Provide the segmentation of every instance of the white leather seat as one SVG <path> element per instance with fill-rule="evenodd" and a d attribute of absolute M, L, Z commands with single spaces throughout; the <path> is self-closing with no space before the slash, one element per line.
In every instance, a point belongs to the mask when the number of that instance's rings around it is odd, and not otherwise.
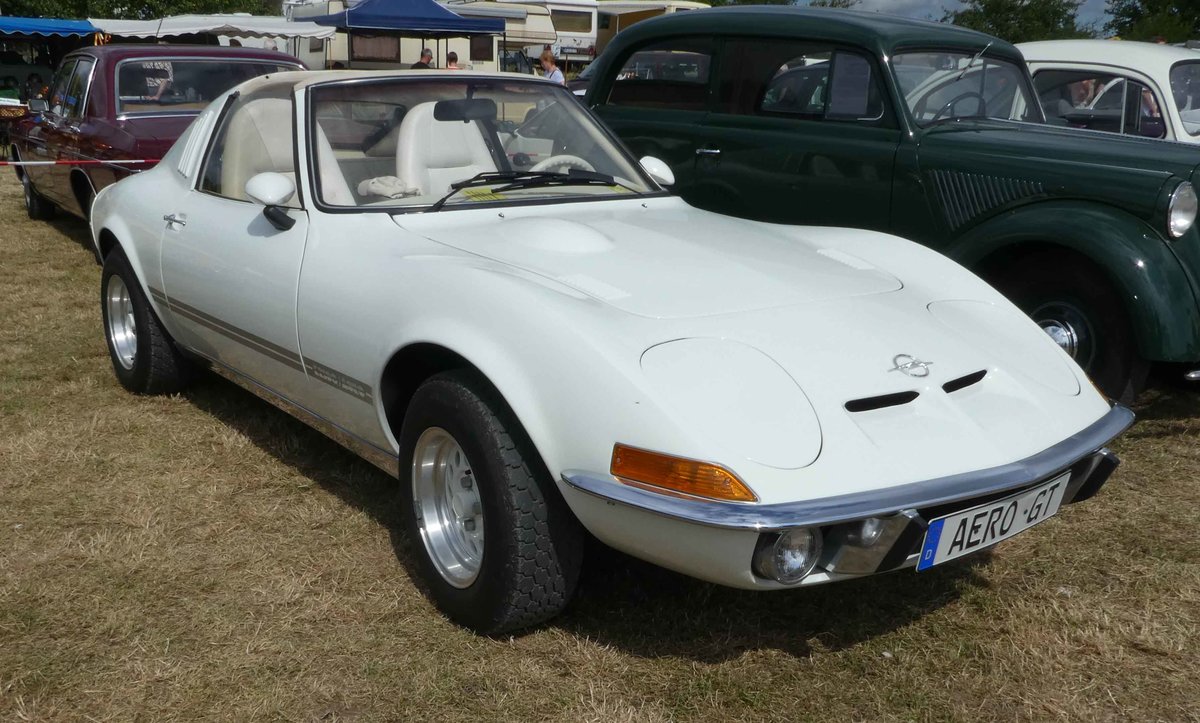
<path fill-rule="evenodd" d="M 498 170 L 482 134 L 482 130 L 476 121 L 439 121 L 434 118 L 434 101 L 415 105 L 407 114 L 401 124 L 397 148 L 397 175 L 405 185 L 418 189 L 422 195 L 441 195 L 447 193 L 451 183 L 469 178 L 481 172 Z"/>
<path fill-rule="evenodd" d="M 292 103 L 290 97 L 264 96 L 253 98 L 233 111 L 225 137 L 220 178 L 220 194 L 229 198 L 250 201 L 244 190 L 248 180 L 259 173 L 270 171 L 286 174 L 294 178 L 295 168 L 292 139 Z M 295 194 L 283 205 L 294 205 Z"/>

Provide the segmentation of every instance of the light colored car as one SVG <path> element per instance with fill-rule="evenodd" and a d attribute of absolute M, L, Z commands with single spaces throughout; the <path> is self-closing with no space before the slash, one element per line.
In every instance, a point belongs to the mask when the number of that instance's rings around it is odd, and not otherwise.
<path fill-rule="evenodd" d="M 114 370 L 122 385 L 139 394 L 179 390 L 188 366 L 199 361 L 319 428 L 398 478 L 404 527 L 433 600 L 455 621 L 486 633 L 545 621 L 567 604 L 580 571 L 583 530 L 632 555 L 717 584 L 764 590 L 811 585 L 906 567 L 922 569 L 990 546 L 1097 492 L 1117 463 L 1105 445 L 1131 423 L 1133 414 L 1101 397 L 1070 358 L 1026 316 L 976 277 L 933 251 L 893 236 L 861 230 L 768 225 L 700 211 L 663 191 L 671 173 L 653 158 L 636 162 L 562 86 L 522 76 L 419 72 L 278 73 L 245 83 L 207 109 L 156 168 L 99 193 L 92 218 L 93 241 L 103 258 L 102 313 Z M 543 159 L 528 158 L 530 129 L 519 125 L 528 115 L 545 142 Z"/>
<path fill-rule="evenodd" d="M 1200 144 L 1200 53 L 1188 48 L 1143 42 L 1100 40 L 1060 40 L 1025 43 L 1017 46 L 1026 57 L 1046 118 L 1083 128 Z"/>

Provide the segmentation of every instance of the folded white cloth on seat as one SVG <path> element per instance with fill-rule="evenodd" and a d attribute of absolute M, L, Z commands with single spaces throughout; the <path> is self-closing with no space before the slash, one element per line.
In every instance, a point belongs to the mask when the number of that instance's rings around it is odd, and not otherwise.
<path fill-rule="evenodd" d="M 360 196 L 380 196 L 390 198 L 399 198 L 421 194 L 420 189 L 408 186 L 399 178 L 395 176 L 381 176 L 364 180 L 358 185 L 357 190 Z"/>

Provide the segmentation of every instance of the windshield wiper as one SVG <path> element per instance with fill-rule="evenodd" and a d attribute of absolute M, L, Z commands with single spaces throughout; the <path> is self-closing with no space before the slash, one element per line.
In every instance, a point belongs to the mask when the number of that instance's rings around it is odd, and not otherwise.
<path fill-rule="evenodd" d="M 956 83 L 962 79 L 968 71 L 979 59 L 994 43 L 994 41 L 989 41 L 971 60 L 963 69 L 961 73 L 956 78 L 954 82 Z"/>
<path fill-rule="evenodd" d="M 637 190 L 617 181 L 614 177 L 597 172 L 572 169 L 566 174 L 548 174 L 514 180 L 499 188 L 494 189 L 496 193 L 512 190 L 548 186 L 589 185 L 595 185 L 616 186 L 635 191 Z"/>
<path fill-rule="evenodd" d="M 510 190 L 543 186 L 593 185 L 605 185 L 629 188 L 612 177 L 600 173 L 573 169 L 567 174 L 542 171 L 498 171 L 482 172 L 468 179 L 450 184 L 451 190 L 432 204 L 425 212 L 437 212 L 453 197 L 464 189 L 508 182 L 503 186 L 493 190 L 497 193 Z"/>

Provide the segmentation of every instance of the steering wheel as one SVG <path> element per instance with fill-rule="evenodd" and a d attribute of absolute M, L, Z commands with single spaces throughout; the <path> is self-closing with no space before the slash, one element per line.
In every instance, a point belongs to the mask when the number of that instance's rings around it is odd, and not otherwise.
<path fill-rule="evenodd" d="M 563 173 L 572 168 L 587 171 L 595 171 L 594 166 L 584 159 L 574 155 L 564 154 L 560 155 L 555 155 L 539 162 L 530 168 L 529 171 L 547 171 L 551 169 L 557 169 L 561 168 Z"/>
<path fill-rule="evenodd" d="M 944 116 L 947 112 L 952 110 L 959 102 L 972 98 L 977 98 L 981 107 L 986 107 L 986 101 L 981 93 L 974 91 L 967 91 L 955 97 L 943 106 L 933 117 L 930 122 L 935 122 Z"/>

